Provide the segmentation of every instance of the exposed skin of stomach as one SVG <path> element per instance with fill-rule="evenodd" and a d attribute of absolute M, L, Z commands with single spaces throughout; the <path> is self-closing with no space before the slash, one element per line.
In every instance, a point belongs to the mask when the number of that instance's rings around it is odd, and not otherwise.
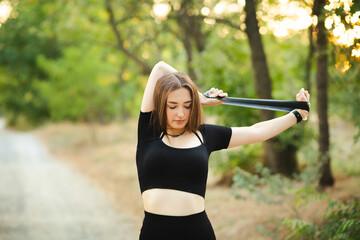
<path fill-rule="evenodd" d="M 204 199 L 202 196 L 195 194 L 177 190 L 167 189 L 160 189 L 157 188 L 144 191 L 142 194 L 143 203 L 145 211 L 148 212 L 161 215 L 176 216 L 185 216 L 195 214 L 204 211 Z"/>

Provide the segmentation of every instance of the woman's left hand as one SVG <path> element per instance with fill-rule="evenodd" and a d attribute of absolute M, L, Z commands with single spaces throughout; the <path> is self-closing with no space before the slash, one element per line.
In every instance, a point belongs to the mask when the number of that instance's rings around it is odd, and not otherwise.
<path fill-rule="evenodd" d="M 302 88 L 296 96 L 296 100 L 299 101 L 304 101 L 308 102 L 310 108 L 311 105 L 310 102 L 310 95 L 308 91 L 303 88 Z M 297 109 L 297 110 L 300 114 L 301 115 L 303 120 L 306 121 L 308 119 L 309 113 L 308 111 L 300 109 Z"/>
<path fill-rule="evenodd" d="M 205 96 L 202 94 L 200 94 L 200 101 L 202 106 L 215 106 L 219 105 L 223 103 L 223 101 L 215 98 L 218 97 L 228 97 L 228 94 L 223 92 L 223 91 L 216 88 L 211 88 L 208 92 L 211 98 L 209 98 Z"/>

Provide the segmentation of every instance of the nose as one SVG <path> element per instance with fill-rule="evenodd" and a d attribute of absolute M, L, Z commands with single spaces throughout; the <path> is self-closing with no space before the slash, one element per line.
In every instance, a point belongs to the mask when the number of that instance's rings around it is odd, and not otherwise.
<path fill-rule="evenodd" d="M 178 117 L 182 117 L 186 114 L 184 114 L 184 109 L 183 108 L 179 108 L 178 112 L 177 113 Z"/>

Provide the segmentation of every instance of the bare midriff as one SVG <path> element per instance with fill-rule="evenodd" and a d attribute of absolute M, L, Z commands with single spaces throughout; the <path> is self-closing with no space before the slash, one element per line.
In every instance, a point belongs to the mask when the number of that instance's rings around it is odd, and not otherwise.
<path fill-rule="evenodd" d="M 204 211 L 204 199 L 202 196 L 195 194 L 177 190 L 167 189 L 160 189 L 156 188 L 147 190 L 142 193 L 142 197 L 145 211 L 148 212 L 161 215 L 178 216 L 184 216 L 198 213 Z"/>

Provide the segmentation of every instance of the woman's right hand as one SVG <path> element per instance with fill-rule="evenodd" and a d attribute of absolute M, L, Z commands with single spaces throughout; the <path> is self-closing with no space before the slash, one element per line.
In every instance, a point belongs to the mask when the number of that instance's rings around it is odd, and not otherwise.
<path fill-rule="evenodd" d="M 211 97 L 206 97 L 206 96 L 200 93 L 199 92 L 200 97 L 200 101 L 202 106 L 215 106 L 219 105 L 223 103 L 224 102 L 216 98 L 219 97 L 228 97 L 228 94 L 223 92 L 223 90 L 215 88 L 211 88 L 210 90 L 206 92 Z"/>
<path fill-rule="evenodd" d="M 296 96 L 296 100 L 299 101 L 304 101 L 308 102 L 310 108 L 310 95 L 308 91 L 303 88 L 301 89 L 300 89 L 298 94 Z M 306 121 L 308 119 L 309 113 L 308 111 L 300 109 L 297 109 L 301 116 L 303 121 Z"/>

